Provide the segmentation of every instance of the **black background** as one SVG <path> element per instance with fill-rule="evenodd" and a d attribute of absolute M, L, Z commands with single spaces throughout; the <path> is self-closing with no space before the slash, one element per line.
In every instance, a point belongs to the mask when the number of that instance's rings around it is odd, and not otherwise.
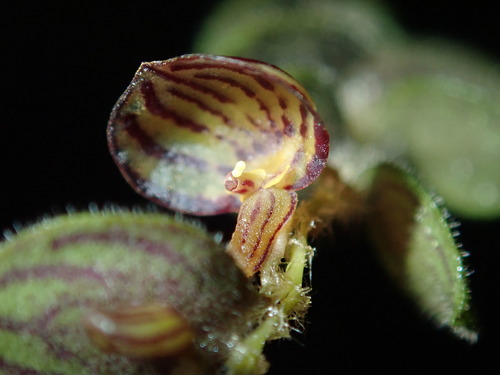
<path fill-rule="evenodd" d="M 204 16 L 217 2 L 212 0 L 176 2 L 165 0 L 161 2 L 94 1 L 1 3 L 2 29 L 0 33 L 2 66 L 0 88 L 0 228 L 10 228 L 17 223 L 29 223 L 43 215 L 63 212 L 67 203 L 83 210 L 91 201 L 101 205 L 111 201 L 125 206 L 146 204 L 123 180 L 108 154 L 105 136 L 107 118 L 114 103 L 130 81 L 140 62 L 164 59 L 192 51 L 190 45 Z M 498 243 L 499 221 L 491 223 L 464 221 L 460 240 L 471 254 L 468 259 L 469 267 L 476 272 L 471 277 L 472 291 L 482 330 L 479 343 L 471 346 L 454 338 L 443 329 L 438 329 L 424 319 L 392 288 L 354 228 L 348 234 L 337 233 L 328 246 L 322 246 L 314 265 L 313 306 L 308 317 L 304 335 L 295 335 L 294 340 L 273 343 L 266 352 L 272 363 L 270 374 L 313 374 L 334 373 L 338 374 L 395 372 L 413 374 L 436 370 L 457 374 L 490 372 L 483 369 L 497 363 L 500 313 L 498 307 L 500 280 L 497 269 L 500 259 L 500 247 Z M 466 43 L 500 61 L 500 25 L 493 1 L 458 3 L 454 1 L 393 1 L 389 2 L 399 20 L 415 35 L 440 35 Z"/>

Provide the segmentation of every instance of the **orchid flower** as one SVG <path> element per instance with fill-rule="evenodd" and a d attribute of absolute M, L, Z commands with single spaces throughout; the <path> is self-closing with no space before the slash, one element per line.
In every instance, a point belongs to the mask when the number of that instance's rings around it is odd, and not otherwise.
<path fill-rule="evenodd" d="M 111 152 L 124 177 L 140 194 L 170 209 L 196 215 L 209 215 L 239 211 L 236 228 L 226 249 L 248 278 L 260 271 L 260 293 L 270 299 L 270 309 L 264 318 L 264 323 L 247 339 L 246 346 L 253 347 L 254 356 L 243 350 L 235 350 L 228 367 L 235 369 L 254 368 L 249 362 L 261 362 L 260 355 L 265 340 L 288 335 L 288 320 L 305 312 L 309 303 L 306 288 L 302 287 L 303 271 L 312 250 L 307 243 L 308 228 L 299 233 L 302 221 L 310 223 L 313 216 L 304 214 L 299 220 L 293 220 L 298 201 L 296 191 L 305 188 L 314 181 L 325 167 L 329 151 L 329 136 L 304 88 L 290 76 L 275 66 L 253 60 L 207 55 L 186 55 L 169 60 L 142 64 L 132 82 L 116 105 L 109 122 L 108 137 Z M 285 272 L 280 272 L 278 266 L 283 258 L 288 265 Z"/>
<path fill-rule="evenodd" d="M 238 224 L 228 248 L 229 252 L 249 277 L 258 271 L 268 259 L 283 258 L 285 241 L 279 238 L 285 235 L 297 203 L 296 191 L 305 187 L 318 177 L 325 166 L 329 150 L 329 137 L 316 112 L 314 105 L 306 92 L 298 82 L 276 67 L 256 61 L 208 55 L 187 55 L 169 60 L 142 64 L 128 89 L 117 104 L 109 121 L 108 138 L 112 154 L 125 177 L 134 188 L 149 199 L 174 210 L 197 215 L 209 215 L 239 211 Z"/>
<path fill-rule="evenodd" d="M 253 59 L 201 54 L 185 55 L 167 60 L 143 63 L 114 107 L 108 123 L 107 138 L 112 157 L 128 184 L 146 199 L 167 209 L 168 213 L 127 211 L 119 208 L 47 218 L 14 234 L 7 231 L 0 248 L 0 372 L 19 374 L 119 374 L 262 375 L 269 366 L 262 352 L 267 341 L 289 337 L 292 329 L 300 330 L 310 303 L 311 238 L 339 223 L 361 222 L 386 271 L 430 319 L 471 343 L 478 339 L 473 322 L 463 253 L 454 239 L 453 225 L 439 201 L 423 187 L 406 164 L 375 148 L 358 146 L 340 125 L 359 120 L 359 134 L 370 137 L 373 121 L 394 114 L 383 106 L 365 114 L 352 104 L 366 96 L 365 85 L 342 77 L 355 66 L 402 41 L 402 35 L 393 38 L 385 32 L 394 28 L 389 18 L 378 18 L 371 5 L 317 0 L 314 4 L 261 1 L 224 2 L 214 28 L 209 22 L 201 40 L 202 49 L 248 56 L 263 54 L 276 64 L 289 63 L 291 70 L 307 75 L 330 131 L 324 125 L 306 88 L 278 67 Z M 217 224 L 233 224 L 232 235 L 214 234 L 180 215 L 205 217 L 226 214 Z M 334 55 L 339 61 L 322 61 L 325 34 L 333 40 L 347 40 Z M 319 58 L 311 70 L 309 56 L 297 55 L 296 40 Z M 476 201 L 469 210 L 477 215 L 497 214 L 499 205 L 478 209 Z M 474 163 L 485 175 L 491 166 L 480 152 Z M 277 46 L 263 42 L 270 34 L 291 42 Z M 426 110 L 430 99 L 417 92 L 415 97 Z M 235 29 L 248 40 L 232 44 Z M 382 121 L 398 128 L 406 123 L 399 120 Z M 322 34 L 317 38 L 302 38 L 304 31 Z M 220 28 L 227 27 L 229 39 L 221 38 Z M 237 7 L 238 18 L 224 8 Z M 353 32 L 351 14 L 359 15 Z M 298 19 L 305 28 L 298 29 L 291 19 Z M 498 174 L 492 173 L 491 181 L 497 181 Z M 259 8 L 259 17 L 250 17 Z"/>
<path fill-rule="evenodd" d="M 187 374 L 212 374 L 224 371 L 230 374 L 263 374 L 268 367 L 262 353 L 265 341 L 289 335 L 290 321 L 304 314 L 309 304 L 308 288 L 303 286 L 303 273 L 313 250 L 306 241 L 314 218 L 327 217 L 298 204 L 297 190 L 307 187 L 318 177 L 326 165 L 329 149 L 329 137 L 308 95 L 298 82 L 276 67 L 257 61 L 207 55 L 186 55 L 169 60 L 142 64 L 132 82 L 112 111 L 108 128 L 108 139 L 111 153 L 127 181 L 145 197 L 172 210 L 193 215 L 210 215 L 239 212 L 235 231 L 225 250 L 201 229 L 169 216 L 150 213 L 133 214 L 121 211 L 64 216 L 46 221 L 15 236 L 1 247 L 4 260 L 0 269 L 0 296 L 10 302 L 0 308 L 0 333 L 10 335 L 13 346 L 1 350 L 0 367 L 15 371 L 35 371 L 42 374 L 83 372 L 104 373 L 156 374 L 160 371 Z M 19 298 L 29 298 L 20 317 L 16 307 Z M 39 353 L 28 358 L 22 353 Z M 257 273 L 261 282 L 252 282 Z M 307 200 L 314 203 L 314 195 Z"/>

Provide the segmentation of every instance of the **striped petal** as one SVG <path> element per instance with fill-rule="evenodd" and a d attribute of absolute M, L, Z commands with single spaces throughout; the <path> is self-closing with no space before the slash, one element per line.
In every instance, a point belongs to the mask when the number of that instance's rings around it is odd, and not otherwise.
<path fill-rule="evenodd" d="M 173 308 L 156 303 L 137 306 L 121 306 L 113 310 L 108 309 L 91 311 L 85 316 L 84 323 L 88 336 L 95 345 L 104 352 L 121 354 L 133 358 L 144 358 L 167 357 L 175 356 L 193 347 L 195 335 L 186 320 Z"/>
<path fill-rule="evenodd" d="M 168 60 L 142 64 L 132 82 L 114 108 L 108 126 L 108 139 L 111 153 L 124 176 L 134 189 L 152 201 L 177 211 L 200 215 L 208 215 L 238 211 L 241 202 L 238 196 L 226 193 L 239 183 L 228 182 L 226 177 L 240 161 L 245 163 L 246 171 L 258 171 L 258 179 L 251 179 L 251 191 L 272 186 L 288 190 L 302 189 L 311 183 L 323 169 L 328 155 L 328 134 L 315 111 L 314 105 L 305 91 L 294 79 L 276 67 L 252 60 L 205 55 L 186 55 Z"/>
<path fill-rule="evenodd" d="M 159 371 L 153 362 L 132 360 L 139 358 L 176 356 L 176 361 L 169 362 L 175 373 L 200 373 L 177 368 L 178 361 L 189 354 L 190 360 L 184 363 L 209 368 L 204 373 L 214 374 L 226 359 L 229 348 L 239 344 L 260 305 L 256 293 L 221 245 L 199 228 L 165 215 L 147 213 L 110 212 L 64 216 L 44 221 L 19 233 L 0 245 L 0 373 L 41 374 L 168 374 L 172 372 Z"/>
<path fill-rule="evenodd" d="M 297 196 L 296 192 L 275 188 L 262 189 L 251 195 L 243 202 L 238 218 L 236 229 L 228 246 L 228 251 L 248 277 L 260 270 L 267 262 L 282 258 L 288 238 L 288 233 L 287 229 L 297 205 Z"/>

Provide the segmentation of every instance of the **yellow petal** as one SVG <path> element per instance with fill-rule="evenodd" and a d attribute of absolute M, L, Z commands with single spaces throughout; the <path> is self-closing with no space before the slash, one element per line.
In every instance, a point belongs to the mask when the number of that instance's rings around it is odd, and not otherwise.
<path fill-rule="evenodd" d="M 297 204 L 297 196 L 295 192 L 271 187 L 267 189 L 261 189 L 248 197 L 243 203 L 241 207 L 236 228 L 228 247 L 228 251 L 248 277 L 256 273 L 269 260 L 282 257 L 284 249 L 283 241 L 280 241 L 282 236 L 287 236 L 289 223 Z"/>

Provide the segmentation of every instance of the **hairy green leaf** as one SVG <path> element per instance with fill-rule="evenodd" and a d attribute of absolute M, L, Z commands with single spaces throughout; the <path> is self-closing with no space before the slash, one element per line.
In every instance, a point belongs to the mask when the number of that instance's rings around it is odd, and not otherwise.
<path fill-rule="evenodd" d="M 162 373 L 213 374 L 220 369 L 228 355 L 229 348 L 238 345 L 251 326 L 260 302 L 256 293 L 219 243 L 203 230 L 186 222 L 162 214 L 117 212 L 75 214 L 48 219 L 25 229 L 0 245 L 0 373 L 61 374 L 156 374 Z M 143 353 L 145 345 L 152 345 L 152 350 L 172 357 L 164 360 L 133 360 L 128 357 L 148 357 L 151 353 Z M 114 345 L 116 353 L 108 354 L 98 350 Z M 186 323 L 194 336 L 187 350 L 186 345 L 190 336 Z M 155 347 L 161 338 L 166 339 L 164 348 Z M 96 346 L 92 344 L 86 332 L 91 333 Z M 123 341 L 123 337 L 131 337 L 130 345 Z M 135 345 L 144 338 L 144 345 Z M 182 353 L 177 356 L 176 345 Z M 178 332 L 189 333 L 179 337 Z"/>
<path fill-rule="evenodd" d="M 373 170 L 373 178 L 368 200 L 369 205 L 368 224 L 371 237 L 387 271 L 417 304 L 427 316 L 431 317 L 438 325 L 448 326 L 455 334 L 472 342 L 478 338 L 471 321 L 468 285 L 466 277 L 467 273 L 462 260 L 462 253 L 454 241 L 453 234 L 442 210 L 433 198 L 419 185 L 417 181 L 404 171 L 392 165 L 382 164 Z"/>

